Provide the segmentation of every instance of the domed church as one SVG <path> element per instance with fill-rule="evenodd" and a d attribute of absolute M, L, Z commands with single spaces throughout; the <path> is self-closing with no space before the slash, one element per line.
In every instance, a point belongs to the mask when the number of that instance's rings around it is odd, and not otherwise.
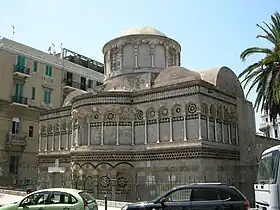
<path fill-rule="evenodd" d="M 141 27 L 126 30 L 118 37 L 111 40 L 104 45 L 103 49 L 105 69 L 103 85 L 86 93 L 78 91 L 71 92 L 67 97 L 62 108 L 46 111 L 41 114 L 40 121 L 39 148 L 38 156 L 39 162 L 39 182 L 41 187 L 60 186 L 83 188 L 93 193 L 99 198 L 103 198 L 105 194 L 112 200 L 125 200 L 132 201 L 150 199 L 178 184 L 185 184 L 195 182 L 223 182 L 235 185 L 251 200 L 253 199 L 253 182 L 256 175 L 255 169 L 256 159 L 252 152 L 252 146 L 255 140 L 255 124 L 254 113 L 251 102 L 246 100 L 240 83 L 234 72 L 229 68 L 224 66 L 199 72 L 193 71 L 180 66 L 181 54 L 181 47 L 178 42 L 152 27 Z"/>

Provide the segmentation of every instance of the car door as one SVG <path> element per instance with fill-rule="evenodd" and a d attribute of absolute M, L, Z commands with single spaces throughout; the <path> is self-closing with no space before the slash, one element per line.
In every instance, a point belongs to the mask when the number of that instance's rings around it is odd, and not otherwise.
<path fill-rule="evenodd" d="M 48 205 L 45 210 L 73 210 L 73 205 L 78 202 L 73 196 L 68 193 L 59 191 L 53 191 L 50 196 L 50 201 Z"/>
<path fill-rule="evenodd" d="M 214 188 L 208 187 L 210 188 L 204 187 L 196 187 L 198 188 L 193 188 L 191 193 L 191 197 L 190 199 L 192 203 L 192 210 L 223 210 L 224 207 L 222 202 L 219 197 L 216 188 Z"/>
<path fill-rule="evenodd" d="M 224 210 L 243 210 L 244 208 L 244 203 L 238 194 L 234 189 L 226 188 L 224 189 L 222 188 L 218 190 L 219 195 L 224 204 Z"/>
<path fill-rule="evenodd" d="M 45 191 L 41 192 L 36 192 L 32 193 L 24 198 L 20 203 L 18 209 L 19 210 L 45 210 L 46 206 L 48 205 L 48 201 L 50 194 L 50 192 L 48 191 Z"/>
<path fill-rule="evenodd" d="M 188 187 L 184 188 L 177 189 L 173 191 L 166 196 L 165 195 L 164 201 L 162 204 L 163 210 L 191 210 L 191 204 L 190 200 L 191 192 L 191 188 L 186 188 Z"/>

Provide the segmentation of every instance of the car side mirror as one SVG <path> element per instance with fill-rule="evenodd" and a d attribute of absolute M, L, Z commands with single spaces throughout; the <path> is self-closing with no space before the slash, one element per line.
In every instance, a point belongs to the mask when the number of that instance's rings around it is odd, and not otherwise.
<path fill-rule="evenodd" d="M 163 208 L 164 206 L 165 201 L 166 203 L 166 198 L 164 197 L 160 199 L 160 203 Z"/>

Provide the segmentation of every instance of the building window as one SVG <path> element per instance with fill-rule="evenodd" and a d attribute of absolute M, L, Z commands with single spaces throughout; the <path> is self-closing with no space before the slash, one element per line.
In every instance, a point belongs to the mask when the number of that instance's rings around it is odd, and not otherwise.
<path fill-rule="evenodd" d="M 38 64 L 37 60 L 36 62 L 35 60 L 33 63 L 33 72 L 37 72 Z"/>
<path fill-rule="evenodd" d="M 268 118 L 265 118 L 266 122 L 268 122 Z"/>
<path fill-rule="evenodd" d="M 29 137 L 33 137 L 33 133 L 34 127 L 33 126 L 29 126 Z"/>
<path fill-rule="evenodd" d="M 19 134 L 20 128 L 20 119 L 18 118 L 13 118 L 12 125 L 12 134 Z"/>
<path fill-rule="evenodd" d="M 277 129 L 274 130 L 275 138 L 278 138 L 278 133 Z"/>
<path fill-rule="evenodd" d="M 52 66 L 48 65 L 46 65 L 45 70 L 45 75 L 51 77 L 52 77 Z"/>
<path fill-rule="evenodd" d="M 80 85 L 80 89 L 85 90 L 86 90 L 86 78 L 85 77 L 81 77 L 80 80 L 81 84 Z"/>
<path fill-rule="evenodd" d="M 17 58 L 17 66 L 25 67 L 25 57 L 23 56 L 18 55 Z"/>
<path fill-rule="evenodd" d="M 32 92 L 31 99 L 34 100 L 35 100 L 35 95 L 36 91 L 35 87 L 32 87 Z"/>
<path fill-rule="evenodd" d="M 45 104 L 51 104 L 52 92 L 52 90 L 48 88 L 44 88 L 44 96 L 43 100 Z"/>
<path fill-rule="evenodd" d="M 269 131 L 266 131 L 265 134 L 266 137 L 270 137 Z"/>
<path fill-rule="evenodd" d="M 89 79 L 88 80 L 88 88 L 93 88 L 93 80 Z"/>
<path fill-rule="evenodd" d="M 18 174 L 19 158 L 18 156 L 12 156 L 10 157 L 9 172 L 10 174 L 14 174 L 14 175 Z"/>

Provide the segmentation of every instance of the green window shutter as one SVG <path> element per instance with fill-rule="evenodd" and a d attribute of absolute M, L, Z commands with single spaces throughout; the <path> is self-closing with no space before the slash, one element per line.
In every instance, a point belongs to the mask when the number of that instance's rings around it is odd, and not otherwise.
<path fill-rule="evenodd" d="M 31 99 L 34 100 L 35 100 L 35 95 L 36 91 L 35 87 L 32 87 L 32 94 Z"/>
<path fill-rule="evenodd" d="M 49 76 L 52 77 L 52 66 L 49 66 Z"/>
<path fill-rule="evenodd" d="M 21 66 L 25 67 L 25 57 L 23 56 L 21 56 Z"/>
<path fill-rule="evenodd" d="M 47 104 L 47 100 L 48 96 L 47 95 L 47 90 L 45 88 L 44 93 L 44 99 L 43 100 L 45 104 Z"/>
<path fill-rule="evenodd" d="M 45 75 L 48 76 L 49 72 L 49 66 L 47 64 L 45 67 Z"/>
<path fill-rule="evenodd" d="M 18 96 L 19 88 L 19 84 L 17 83 L 14 84 L 13 94 L 14 96 Z"/>
<path fill-rule="evenodd" d="M 38 62 L 36 61 L 34 61 L 33 66 L 33 72 L 37 72 Z"/>

